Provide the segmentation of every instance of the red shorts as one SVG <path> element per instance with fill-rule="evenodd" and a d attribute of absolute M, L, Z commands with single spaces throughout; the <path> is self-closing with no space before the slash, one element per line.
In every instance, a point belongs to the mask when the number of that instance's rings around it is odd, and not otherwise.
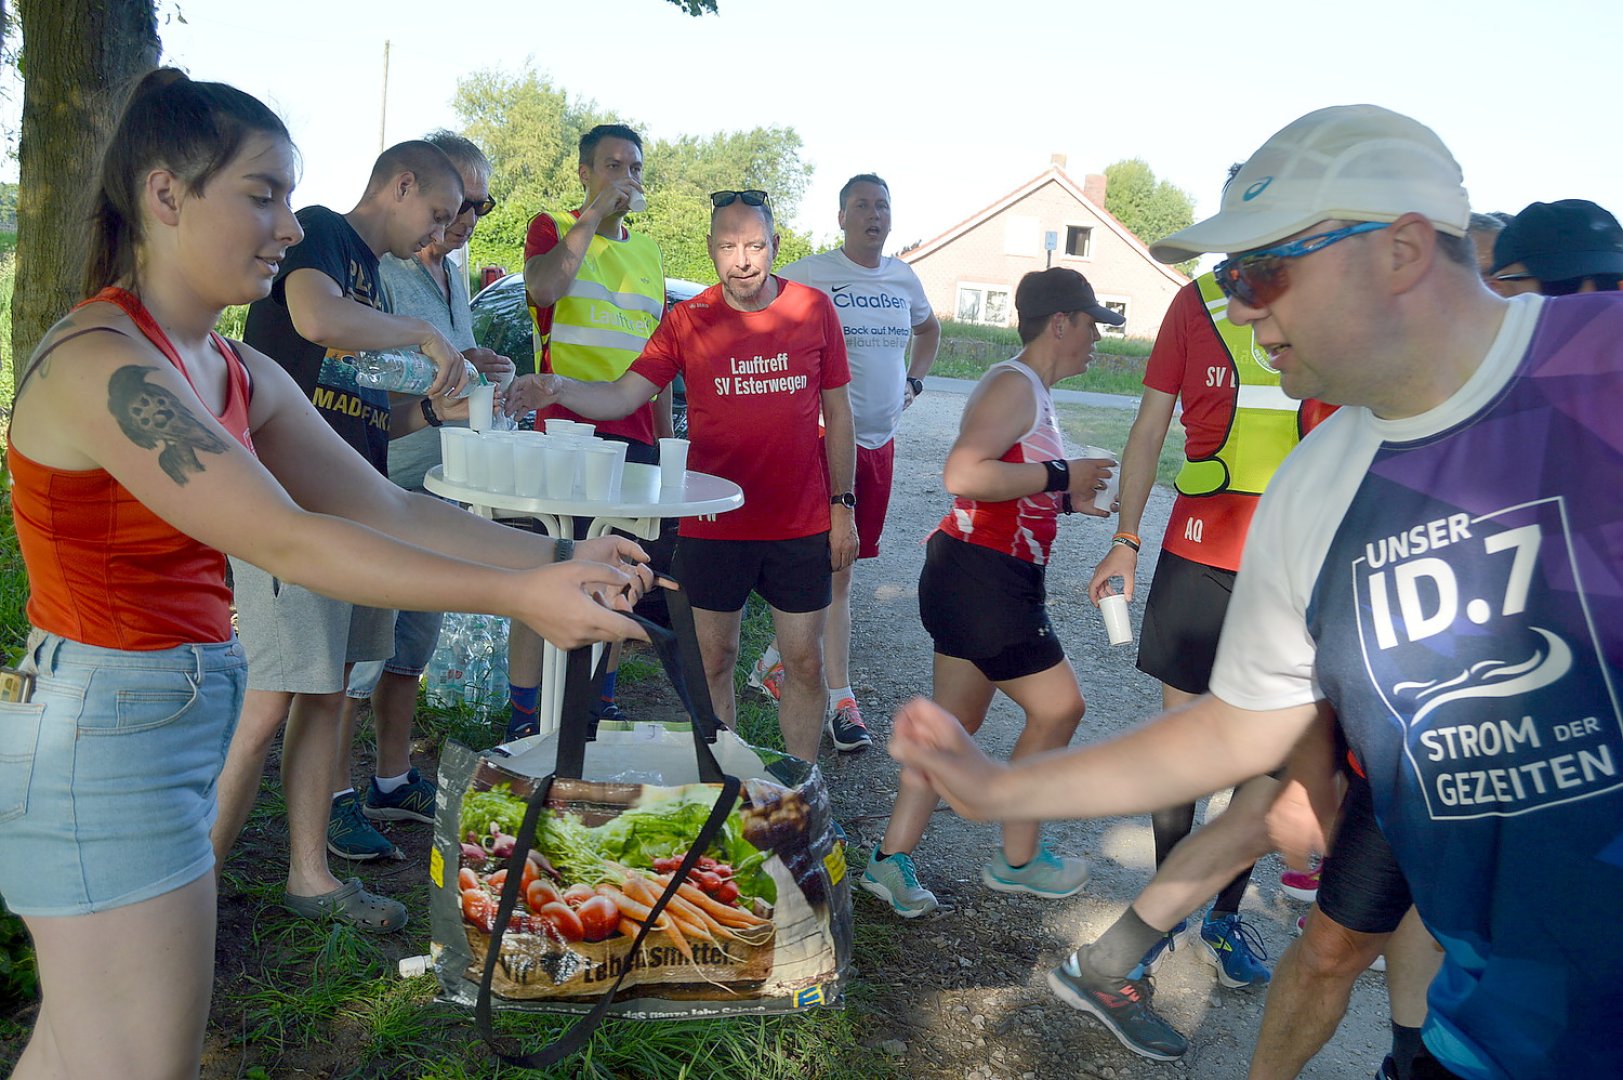
<path fill-rule="evenodd" d="M 876 558 L 879 553 L 879 543 L 891 493 L 894 459 L 894 439 L 878 449 L 871 450 L 858 445 L 856 449 L 855 494 L 857 501 L 855 520 L 859 535 L 859 559 Z"/>

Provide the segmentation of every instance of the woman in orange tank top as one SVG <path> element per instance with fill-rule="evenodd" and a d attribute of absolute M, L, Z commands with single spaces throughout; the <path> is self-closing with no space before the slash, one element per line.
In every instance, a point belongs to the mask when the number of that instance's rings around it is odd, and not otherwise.
<path fill-rule="evenodd" d="M 296 154 L 282 121 L 250 95 L 164 68 L 136 83 L 102 160 L 83 303 L 47 333 L 19 385 L 8 442 L 18 534 L 30 575 L 32 631 L 23 668 L 36 676 L 32 700 L 0 704 L 0 894 L 33 934 L 45 996 L 14 1076 L 197 1076 L 210 998 L 216 913 L 210 830 L 216 781 L 243 692 L 243 659 L 231 630 L 222 552 L 248 560 L 282 579 L 363 605 L 508 614 L 563 647 L 642 635 L 621 611 L 649 581 L 637 545 L 609 537 L 568 548 L 394 487 L 339 439 L 275 361 L 211 332 L 224 308 L 267 296 L 284 252 L 302 237 L 290 205 Z"/>

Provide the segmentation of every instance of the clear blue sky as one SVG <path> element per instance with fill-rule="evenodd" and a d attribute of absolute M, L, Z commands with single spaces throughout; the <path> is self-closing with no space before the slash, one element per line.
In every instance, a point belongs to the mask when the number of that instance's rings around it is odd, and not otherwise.
<path fill-rule="evenodd" d="M 1516 211 L 1535 199 L 1588 197 L 1623 215 L 1623 143 L 1616 130 L 1623 4 L 1586 0 L 1369 0 L 1321 5 L 1282 0 L 1097 4 L 1079 0 L 721 0 L 721 15 L 693 19 L 663 0 L 592 0 L 579 4 L 286 1 L 254 7 L 235 0 L 182 0 L 183 17 L 161 26 L 166 58 L 199 77 L 232 81 L 282 111 L 304 156 L 304 178 L 294 202 L 351 206 L 378 149 L 384 40 L 392 41 L 386 137 L 390 143 L 456 122 L 450 104 L 457 77 L 482 68 L 519 69 L 528 61 L 563 88 L 628 116 L 658 137 L 775 124 L 795 127 L 816 170 L 798 226 L 832 235 L 837 188 L 852 172 L 875 171 L 889 179 L 895 203 L 894 246 L 933 235 L 1034 175 L 1058 151 L 1076 177 L 1134 155 L 1196 196 L 1198 214 L 1212 213 L 1225 170 L 1291 119 L 1318 106 L 1368 101 L 1403 111 L 1432 126 L 1460 160 L 1476 208 Z"/>

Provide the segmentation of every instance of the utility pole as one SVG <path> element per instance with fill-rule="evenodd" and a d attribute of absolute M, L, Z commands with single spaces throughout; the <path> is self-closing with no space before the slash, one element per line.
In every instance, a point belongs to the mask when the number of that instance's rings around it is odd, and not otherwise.
<path fill-rule="evenodd" d="M 390 41 L 386 39 L 384 48 L 383 62 L 382 102 L 380 112 L 379 153 L 385 148 L 389 68 L 390 54 Z"/>

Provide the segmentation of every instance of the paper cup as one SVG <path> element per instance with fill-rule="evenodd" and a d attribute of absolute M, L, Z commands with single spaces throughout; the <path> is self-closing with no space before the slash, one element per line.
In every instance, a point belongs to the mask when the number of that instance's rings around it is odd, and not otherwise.
<path fill-rule="evenodd" d="M 573 434 L 575 426 L 574 422 L 566 419 L 556 418 L 547 418 L 543 422 L 546 435 L 568 435 Z"/>
<path fill-rule="evenodd" d="M 441 439 L 442 475 L 447 482 L 461 484 L 467 481 L 468 472 L 467 449 L 467 439 L 471 437 L 468 429 L 457 427 L 442 427 L 440 431 Z"/>
<path fill-rule="evenodd" d="M 471 431 L 465 441 L 467 464 L 466 485 L 481 490 L 488 490 L 490 467 L 490 449 L 489 442 L 483 434 Z"/>
<path fill-rule="evenodd" d="M 1085 458 L 1104 458 L 1116 462 L 1110 477 L 1106 479 L 1106 489 L 1096 492 L 1093 504 L 1095 508 L 1103 511 L 1110 512 L 1112 505 L 1118 498 L 1120 485 L 1120 464 L 1117 455 L 1111 451 L 1095 446 L 1087 446 L 1082 449 L 1081 456 Z"/>
<path fill-rule="evenodd" d="M 1101 599 L 1099 609 L 1104 619 L 1110 646 L 1117 646 L 1131 643 L 1133 639 L 1127 600 L 1123 594 L 1112 594 Z"/>
<path fill-rule="evenodd" d="M 515 477 L 514 490 L 516 495 L 529 498 L 543 498 L 545 483 L 544 444 L 539 437 L 515 438 L 513 442 L 514 472 Z"/>
<path fill-rule="evenodd" d="M 629 448 L 627 443 L 616 440 L 607 440 L 602 443 L 614 453 L 613 477 L 611 481 L 611 499 L 617 499 L 622 498 L 624 488 L 623 481 L 627 455 Z"/>
<path fill-rule="evenodd" d="M 660 438 L 659 442 L 661 487 L 660 498 L 664 502 L 678 501 L 682 499 L 689 446 L 688 440 L 676 438 Z"/>
<path fill-rule="evenodd" d="M 545 497 L 552 499 L 568 499 L 573 497 L 580 463 L 581 452 L 575 447 L 551 440 L 543 449 L 543 456 L 545 479 Z"/>
<path fill-rule="evenodd" d="M 496 388 L 494 384 L 485 383 L 472 387 L 468 395 L 469 419 L 469 428 L 475 431 L 484 431 L 493 428 L 494 396 Z"/>
<path fill-rule="evenodd" d="M 614 498 L 612 483 L 614 477 L 615 453 L 609 446 L 593 446 L 583 452 L 582 477 L 582 487 L 585 499 L 606 502 Z"/>
<path fill-rule="evenodd" d="M 515 471 L 514 444 L 511 437 L 503 433 L 489 432 L 479 437 L 487 445 L 488 467 L 486 490 L 496 494 L 513 494 L 515 490 Z"/>

